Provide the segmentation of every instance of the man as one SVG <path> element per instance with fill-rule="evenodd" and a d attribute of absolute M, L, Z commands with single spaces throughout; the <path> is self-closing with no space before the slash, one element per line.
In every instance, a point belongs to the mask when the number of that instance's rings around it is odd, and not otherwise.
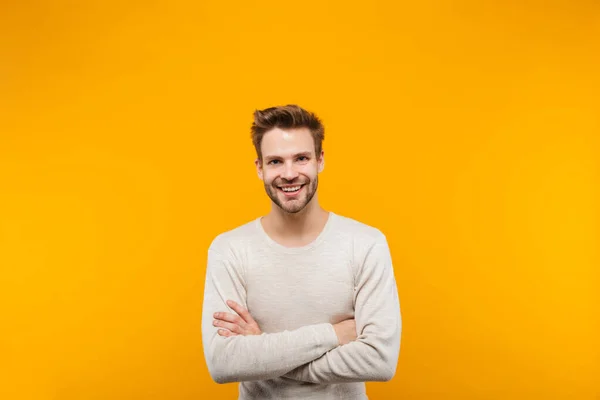
<path fill-rule="evenodd" d="M 205 357 L 212 378 L 218 383 L 239 382 L 240 399 L 367 399 L 364 381 L 389 381 L 395 374 L 400 348 L 401 320 L 398 296 L 389 249 L 385 236 L 378 229 L 323 209 L 319 204 L 317 195 L 318 177 L 324 166 L 324 128 L 317 116 L 295 105 L 288 105 L 255 112 L 251 138 L 257 151 L 256 168 L 272 204 L 270 213 L 217 236 L 209 247 L 202 321 L 202 334 Z"/>

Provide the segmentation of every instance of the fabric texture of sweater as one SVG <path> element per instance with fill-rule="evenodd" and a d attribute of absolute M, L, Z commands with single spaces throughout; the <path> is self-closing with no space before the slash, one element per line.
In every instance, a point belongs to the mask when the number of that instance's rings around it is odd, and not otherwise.
<path fill-rule="evenodd" d="M 290 248 L 275 242 L 265 232 L 259 218 L 217 236 L 209 246 L 202 316 L 202 337 L 205 360 L 213 380 L 219 383 L 239 382 L 239 400 L 262 399 L 367 399 L 365 381 L 388 381 L 394 376 L 398 360 L 402 325 L 399 300 L 389 247 L 385 236 L 380 230 L 350 218 L 330 212 L 324 228 L 317 238 L 306 246 Z M 264 333 L 258 335 L 222 337 L 213 323 L 215 311 L 235 313 L 226 303 L 227 299 L 236 301 L 248 310 Z M 356 319 L 357 340 L 340 346 L 333 325 L 349 318 Z"/>

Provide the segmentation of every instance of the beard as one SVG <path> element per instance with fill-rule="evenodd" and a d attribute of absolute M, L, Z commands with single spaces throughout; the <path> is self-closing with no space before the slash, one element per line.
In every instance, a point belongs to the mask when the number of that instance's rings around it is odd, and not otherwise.
<path fill-rule="evenodd" d="M 306 183 L 300 183 L 304 185 L 301 189 L 302 193 L 301 192 L 297 198 L 285 198 L 280 189 L 275 185 L 274 181 L 272 185 L 265 184 L 265 190 L 270 199 L 281 209 L 285 212 L 293 214 L 297 213 L 304 209 L 314 196 L 318 187 L 318 175 L 315 179 Z"/>

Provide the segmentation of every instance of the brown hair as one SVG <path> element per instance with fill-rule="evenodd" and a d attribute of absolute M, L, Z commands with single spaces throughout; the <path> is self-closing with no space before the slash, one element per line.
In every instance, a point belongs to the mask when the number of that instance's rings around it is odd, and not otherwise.
<path fill-rule="evenodd" d="M 295 105 L 282 106 L 272 107 L 261 110 L 254 111 L 254 121 L 251 128 L 251 137 L 259 159 L 262 160 L 261 144 L 264 134 L 274 128 L 286 129 L 297 128 L 308 128 L 312 134 L 315 144 L 315 154 L 318 159 L 322 150 L 322 142 L 324 139 L 324 127 L 321 121 L 315 114 Z"/>

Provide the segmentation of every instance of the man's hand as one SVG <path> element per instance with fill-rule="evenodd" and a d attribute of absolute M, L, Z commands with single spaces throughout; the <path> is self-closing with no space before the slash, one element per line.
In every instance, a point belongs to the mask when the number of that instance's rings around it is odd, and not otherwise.
<path fill-rule="evenodd" d="M 219 335 L 228 337 L 230 336 L 245 335 L 261 335 L 262 333 L 258 325 L 247 310 L 237 303 L 229 299 L 227 303 L 238 315 L 226 312 L 218 312 L 214 314 L 214 318 L 213 325 L 218 327 L 225 328 L 217 330 Z"/>
<path fill-rule="evenodd" d="M 335 331 L 338 337 L 339 344 L 342 345 L 347 344 L 357 339 L 356 324 L 354 319 L 348 319 L 333 325 Z"/>

